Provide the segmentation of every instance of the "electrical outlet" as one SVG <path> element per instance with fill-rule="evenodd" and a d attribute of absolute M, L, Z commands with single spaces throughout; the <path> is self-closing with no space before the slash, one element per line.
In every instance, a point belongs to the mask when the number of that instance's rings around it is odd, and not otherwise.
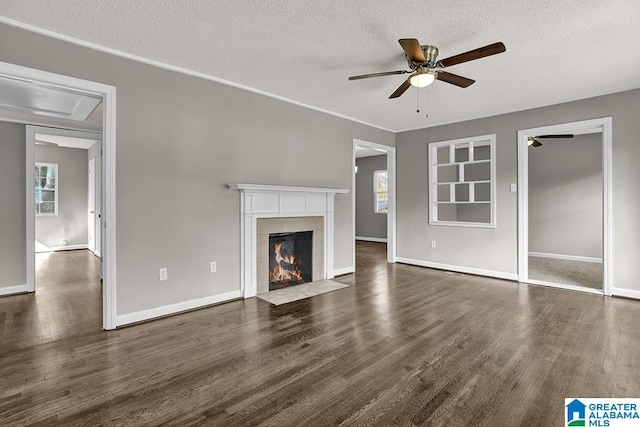
<path fill-rule="evenodd" d="M 436 248 L 436 242 L 437 241 L 433 240 L 431 242 L 431 248 Z"/>
<path fill-rule="evenodd" d="M 159 272 L 159 281 L 164 281 L 168 280 L 168 269 L 166 268 L 160 268 L 158 272 Z"/>
<path fill-rule="evenodd" d="M 510 192 L 514 193 L 517 192 L 517 183 L 511 183 L 510 186 Z"/>
<path fill-rule="evenodd" d="M 215 273 L 217 270 L 217 263 L 215 261 L 211 261 L 213 262 L 210 262 L 210 273 Z"/>

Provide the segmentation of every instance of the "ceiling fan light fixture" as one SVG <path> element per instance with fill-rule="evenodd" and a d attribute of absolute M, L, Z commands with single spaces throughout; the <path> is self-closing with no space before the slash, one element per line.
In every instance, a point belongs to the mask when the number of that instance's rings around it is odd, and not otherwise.
<path fill-rule="evenodd" d="M 410 84 L 416 87 L 420 88 L 425 87 L 433 83 L 436 77 L 435 73 L 428 71 L 424 69 L 419 69 L 418 71 L 409 77 Z"/>

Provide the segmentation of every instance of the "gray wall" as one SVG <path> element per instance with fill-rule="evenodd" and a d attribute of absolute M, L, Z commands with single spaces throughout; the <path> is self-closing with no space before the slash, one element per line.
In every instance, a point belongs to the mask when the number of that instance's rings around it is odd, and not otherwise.
<path fill-rule="evenodd" d="M 88 169 L 87 150 L 52 146 L 35 145 L 35 161 L 38 162 L 58 164 L 58 215 L 36 216 L 35 238 L 48 247 L 55 247 L 66 246 L 62 241 L 66 241 L 69 246 L 87 244 L 88 223 L 87 214 L 88 201 L 87 197 Z"/>
<path fill-rule="evenodd" d="M 637 140 L 640 133 L 640 121 L 637 116 L 640 109 L 640 89 L 578 101 L 465 122 L 400 133 L 397 136 L 397 150 L 398 256 L 413 259 L 517 274 L 517 194 L 509 192 L 509 184 L 517 181 L 517 130 L 608 116 L 613 117 L 613 198 L 612 202 L 613 216 L 613 287 L 640 290 L 640 283 L 637 279 L 640 269 L 636 260 L 640 258 L 640 246 L 637 242 L 640 230 L 637 213 L 640 208 L 640 192 L 636 189 L 640 178 L 640 145 Z M 482 229 L 429 226 L 427 222 L 427 143 L 492 133 L 496 133 L 497 213 L 497 229 Z M 437 248 L 431 250 L 429 240 L 437 240 Z"/>
<path fill-rule="evenodd" d="M 117 86 L 116 208 L 117 212 L 117 312 L 123 314 L 238 290 L 240 285 L 240 254 L 239 192 L 225 188 L 229 182 L 349 188 L 352 182 L 352 150 L 354 138 L 394 146 L 395 134 L 239 89 L 143 64 L 0 24 L 0 49 L 3 61 Z M 335 196 L 335 269 L 352 267 L 352 195 Z M 169 281 L 158 282 L 158 267 L 168 267 Z M 208 262 L 217 261 L 218 273 L 208 274 Z"/>
<path fill-rule="evenodd" d="M 87 164 L 90 159 L 95 159 L 95 210 L 96 214 L 95 233 L 96 250 L 100 255 L 101 251 L 101 221 L 100 217 L 101 213 L 101 181 L 102 177 L 101 148 L 101 142 L 96 143 L 87 150 Z"/>
<path fill-rule="evenodd" d="M 26 161 L 25 145 L 25 125 L 4 122 L 0 122 L 0 287 L 22 285 L 26 283 L 26 234 L 25 165 Z"/>
<path fill-rule="evenodd" d="M 577 135 L 572 139 L 554 139 L 544 140 L 542 147 L 530 147 L 528 151 L 529 169 L 529 251 L 553 254 L 602 258 L 602 133 L 597 134 Z"/>
<path fill-rule="evenodd" d="M 387 170 L 387 159 L 386 155 L 358 158 L 355 163 L 358 167 L 358 171 L 356 175 L 356 236 L 360 237 L 387 238 L 387 213 L 374 213 L 374 170 Z"/>

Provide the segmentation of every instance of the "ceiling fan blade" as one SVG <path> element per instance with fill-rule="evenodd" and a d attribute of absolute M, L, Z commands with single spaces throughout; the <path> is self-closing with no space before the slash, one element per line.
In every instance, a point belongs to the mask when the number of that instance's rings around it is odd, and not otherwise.
<path fill-rule="evenodd" d="M 470 61 L 493 55 L 501 53 L 507 51 L 505 46 L 501 41 L 496 43 L 479 48 L 463 53 L 449 57 L 439 61 L 442 65 L 442 66 L 446 67 Z"/>
<path fill-rule="evenodd" d="M 411 85 L 411 84 L 408 79 L 407 79 L 397 88 L 395 92 L 390 95 L 389 98 L 390 99 L 396 98 L 402 95 Z"/>
<path fill-rule="evenodd" d="M 565 138 L 572 138 L 575 136 L 572 134 L 552 134 L 548 135 L 542 135 L 534 137 L 537 139 L 546 139 Z"/>
<path fill-rule="evenodd" d="M 475 80 L 470 79 L 454 74 L 442 71 L 438 71 L 436 77 L 439 80 L 455 85 L 460 87 L 465 88 L 475 83 Z"/>
<path fill-rule="evenodd" d="M 393 71 L 374 73 L 369 74 L 352 76 L 348 77 L 348 80 L 356 80 L 369 78 L 376 77 L 386 76 L 400 74 L 404 74 L 409 73 L 412 71 L 403 70 L 399 70 L 397 71 Z"/>
<path fill-rule="evenodd" d="M 401 46 L 409 59 L 414 62 L 425 62 L 426 60 L 423 53 L 422 48 L 418 40 L 414 38 L 409 38 L 405 39 L 400 39 L 398 40 Z"/>
<path fill-rule="evenodd" d="M 527 144 L 528 146 L 539 147 L 543 145 L 537 138 L 539 137 L 528 137 L 527 140 Z"/>

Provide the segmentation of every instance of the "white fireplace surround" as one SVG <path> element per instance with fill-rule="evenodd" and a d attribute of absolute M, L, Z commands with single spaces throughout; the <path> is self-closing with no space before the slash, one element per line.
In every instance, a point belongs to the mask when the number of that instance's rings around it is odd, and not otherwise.
<path fill-rule="evenodd" d="M 228 188 L 239 190 L 241 194 L 240 216 L 241 222 L 241 285 L 244 298 L 256 297 L 257 290 L 257 218 L 263 218 L 319 216 L 323 218 L 323 267 L 322 278 L 326 280 L 334 277 L 334 196 L 338 193 L 348 193 L 349 189 L 305 187 L 247 184 L 236 183 L 228 184 Z"/>

